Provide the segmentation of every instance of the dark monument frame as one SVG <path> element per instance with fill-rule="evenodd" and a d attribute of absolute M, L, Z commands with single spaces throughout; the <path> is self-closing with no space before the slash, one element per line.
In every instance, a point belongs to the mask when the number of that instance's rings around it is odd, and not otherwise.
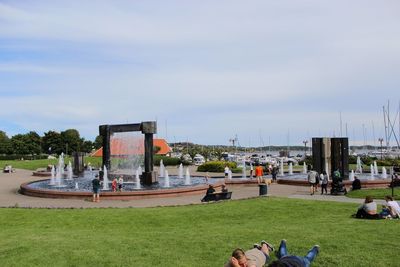
<path fill-rule="evenodd" d="M 330 144 L 330 162 L 331 169 L 329 174 L 331 178 L 334 170 L 339 170 L 343 178 L 349 178 L 349 169 L 348 165 L 349 161 L 348 148 L 348 138 L 338 137 L 340 138 L 312 138 L 312 145 L 313 169 L 319 173 L 325 170 L 326 159 L 323 154 L 324 146 L 324 139 L 329 140 Z"/>
<path fill-rule="evenodd" d="M 145 171 L 140 175 L 141 183 L 147 185 L 151 185 L 158 182 L 157 177 L 154 171 L 153 164 L 153 155 L 154 151 L 153 146 L 153 134 L 157 134 L 157 125 L 155 121 L 148 121 L 139 123 L 131 124 L 102 125 L 99 126 L 99 132 L 103 139 L 103 166 L 106 166 L 109 170 L 111 166 L 110 151 L 110 138 L 113 133 L 122 132 L 130 132 L 141 131 L 145 135 L 144 144 L 144 163 Z"/>

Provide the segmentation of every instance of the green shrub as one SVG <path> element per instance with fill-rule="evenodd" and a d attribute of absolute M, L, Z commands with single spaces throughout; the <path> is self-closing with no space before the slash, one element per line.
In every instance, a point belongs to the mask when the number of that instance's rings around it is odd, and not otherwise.
<path fill-rule="evenodd" d="M 225 165 L 226 166 L 227 166 L 234 172 L 233 170 L 237 168 L 237 164 L 234 162 L 216 161 L 210 161 L 200 165 L 197 169 L 197 171 L 202 172 L 224 172 Z"/>
<path fill-rule="evenodd" d="M 242 173 L 243 169 L 241 168 L 233 168 L 231 169 L 232 173 Z"/>
<path fill-rule="evenodd" d="M 155 155 L 153 161 L 154 159 L 154 165 L 159 166 L 162 158 L 164 166 L 175 166 L 181 164 L 179 163 L 184 163 L 178 158 L 169 157 L 165 156 Z M 185 163 L 184 165 L 186 165 Z"/>

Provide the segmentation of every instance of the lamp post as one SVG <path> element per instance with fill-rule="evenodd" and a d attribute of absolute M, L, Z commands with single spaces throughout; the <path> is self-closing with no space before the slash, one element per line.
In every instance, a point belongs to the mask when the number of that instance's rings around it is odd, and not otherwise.
<path fill-rule="evenodd" d="M 380 142 L 381 152 L 381 161 L 383 158 L 383 148 L 382 144 L 383 142 L 383 138 L 379 138 L 378 141 Z"/>
<path fill-rule="evenodd" d="M 308 140 L 304 140 L 303 142 L 305 147 L 305 152 L 304 156 L 306 157 L 307 147 Z"/>

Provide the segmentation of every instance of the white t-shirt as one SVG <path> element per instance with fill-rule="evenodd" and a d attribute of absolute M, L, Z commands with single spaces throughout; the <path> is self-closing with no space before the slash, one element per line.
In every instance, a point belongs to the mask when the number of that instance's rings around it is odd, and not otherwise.
<path fill-rule="evenodd" d="M 229 167 L 226 166 L 225 169 L 225 174 L 228 174 L 229 172 Z"/>
<path fill-rule="evenodd" d="M 390 208 L 398 214 L 400 214 L 400 208 L 399 204 L 395 201 L 388 201 L 387 204 Z"/>

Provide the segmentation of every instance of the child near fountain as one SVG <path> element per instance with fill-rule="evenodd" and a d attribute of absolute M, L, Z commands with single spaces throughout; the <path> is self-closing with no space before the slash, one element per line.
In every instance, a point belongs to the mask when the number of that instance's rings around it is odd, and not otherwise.
<path fill-rule="evenodd" d="M 93 194 L 93 202 L 100 202 L 99 195 L 100 188 L 100 184 L 99 175 L 96 175 L 94 179 L 92 180 Z"/>
<path fill-rule="evenodd" d="M 115 177 L 112 182 L 112 191 L 115 192 L 116 192 L 117 188 L 117 180 Z"/>
<path fill-rule="evenodd" d="M 121 193 L 122 191 L 123 184 L 124 180 L 123 182 L 123 178 L 121 175 L 118 180 L 118 189 Z"/>

